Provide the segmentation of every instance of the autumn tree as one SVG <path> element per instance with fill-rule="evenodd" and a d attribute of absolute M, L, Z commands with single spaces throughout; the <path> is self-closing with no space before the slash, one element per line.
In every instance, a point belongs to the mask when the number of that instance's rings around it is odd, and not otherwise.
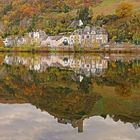
<path fill-rule="evenodd" d="M 37 13 L 37 9 L 26 4 L 25 4 L 21 6 L 19 12 L 23 14 L 21 15 L 24 16 L 30 17 L 36 13 Z"/>
<path fill-rule="evenodd" d="M 133 5 L 129 3 L 125 2 L 121 2 L 123 3 L 119 4 L 116 10 L 116 15 L 121 18 L 128 17 L 132 15 L 133 9 Z"/>

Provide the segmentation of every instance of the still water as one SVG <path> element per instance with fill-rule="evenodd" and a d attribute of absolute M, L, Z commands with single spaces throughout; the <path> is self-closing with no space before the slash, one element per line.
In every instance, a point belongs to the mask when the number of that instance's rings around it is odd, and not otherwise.
<path fill-rule="evenodd" d="M 88 54 L 84 55 L 78 54 L 1 54 L 0 57 L 0 140 L 86 140 L 140 140 L 140 55 L 100 55 Z"/>

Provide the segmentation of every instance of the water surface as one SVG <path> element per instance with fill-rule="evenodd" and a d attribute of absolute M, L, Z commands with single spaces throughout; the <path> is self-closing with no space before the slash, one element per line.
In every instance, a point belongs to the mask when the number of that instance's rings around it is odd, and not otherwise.
<path fill-rule="evenodd" d="M 140 56 L 136 55 L 99 55 L 89 54 L 90 55 L 73 54 L 4 54 L 0 56 L 0 132 L 0 139 L 3 140 L 76 140 L 89 140 L 93 139 L 100 140 L 139 140 L 140 138 L 140 84 Z"/>

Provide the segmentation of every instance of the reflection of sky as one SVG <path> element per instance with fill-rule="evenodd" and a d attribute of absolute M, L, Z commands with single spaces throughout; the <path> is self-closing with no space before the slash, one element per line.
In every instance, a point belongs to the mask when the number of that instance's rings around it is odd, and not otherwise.
<path fill-rule="evenodd" d="M 55 119 L 47 113 L 36 109 L 35 107 L 28 104 L 21 104 L 23 105 L 16 104 L 12 105 L 0 104 L 0 140 L 140 140 L 140 129 L 135 130 L 132 125 L 128 123 L 124 124 L 121 122 L 115 122 L 111 119 L 108 117 L 105 121 L 103 118 L 99 117 L 95 117 L 88 119 L 84 121 L 84 132 L 79 134 L 78 132 L 77 134 L 77 129 L 72 128 L 70 125 L 66 125 L 57 123 Z"/>

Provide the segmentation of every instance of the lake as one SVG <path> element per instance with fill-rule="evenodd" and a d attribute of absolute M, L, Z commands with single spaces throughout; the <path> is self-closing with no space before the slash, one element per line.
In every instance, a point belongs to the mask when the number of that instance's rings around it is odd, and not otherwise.
<path fill-rule="evenodd" d="M 9 53 L 0 54 L 0 140 L 94 140 L 140 140 L 140 55 L 124 54 L 112 54 L 108 55 L 104 54 L 94 55 L 96 54 L 59 54 L 55 53 L 51 54 Z"/>

